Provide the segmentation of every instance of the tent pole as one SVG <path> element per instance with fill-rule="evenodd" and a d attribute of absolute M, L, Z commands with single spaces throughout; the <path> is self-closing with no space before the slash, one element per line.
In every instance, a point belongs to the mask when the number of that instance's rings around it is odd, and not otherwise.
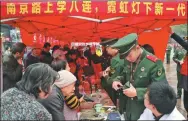
<path fill-rule="evenodd" d="M 0 54 L 1 52 L 0 61 L 0 96 L 3 92 L 3 71 L 2 58 L 3 53 L 2 50 L 2 45 L 3 47 L 2 43 L 3 45 L 2 38 L 0 38 L 1 42 L 0 40 Z"/>

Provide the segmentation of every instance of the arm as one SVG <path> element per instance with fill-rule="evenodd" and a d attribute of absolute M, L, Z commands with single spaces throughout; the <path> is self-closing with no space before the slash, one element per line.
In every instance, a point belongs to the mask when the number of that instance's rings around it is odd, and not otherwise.
<path fill-rule="evenodd" d="M 115 73 L 111 74 L 111 76 L 107 78 L 107 82 L 108 84 L 112 84 L 114 82 L 112 81 L 117 81 L 121 82 L 125 79 L 124 76 L 123 72 L 124 66 L 124 59 L 122 63 L 122 60 L 119 60 L 119 58 L 112 58 L 110 63 L 111 67 L 115 69 Z"/>
<path fill-rule="evenodd" d="M 185 42 L 185 40 L 183 40 L 180 36 L 175 33 L 174 32 L 171 36 L 171 38 L 172 38 L 178 43 L 187 51 L 188 51 L 188 42 Z"/>
<path fill-rule="evenodd" d="M 163 81 L 167 83 L 168 83 L 166 80 L 165 70 L 164 69 L 163 64 L 161 60 L 158 60 L 155 64 L 151 69 L 149 75 L 150 77 L 149 78 L 151 82 L 150 83 L 158 81 Z M 147 86 L 146 88 L 136 88 L 137 95 L 137 99 L 141 101 L 145 100 L 144 99 L 144 96 L 147 90 Z"/>
<path fill-rule="evenodd" d="M 118 66 L 117 68 L 116 66 L 115 73 L 110 76 L 109 75 L 106 79 L 108 84 L 112 84 L 113 82 L 113 80 L 116 81 L 120 80 L 118 81 L 123 81 L 124 80 L 123 71 L 123 67 L 122 66 Z M 114 80 L 115 78 L 116 80 Z"/>

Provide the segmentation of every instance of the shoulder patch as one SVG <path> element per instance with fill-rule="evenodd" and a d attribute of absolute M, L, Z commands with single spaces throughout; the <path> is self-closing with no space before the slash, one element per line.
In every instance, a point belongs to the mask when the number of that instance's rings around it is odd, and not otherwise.
<path fill-rule="evenodd" d="M 146 58 L 154 62 L 155 62 L 159 59 L 158 58 L 152 55 L 147 55 Z"/>

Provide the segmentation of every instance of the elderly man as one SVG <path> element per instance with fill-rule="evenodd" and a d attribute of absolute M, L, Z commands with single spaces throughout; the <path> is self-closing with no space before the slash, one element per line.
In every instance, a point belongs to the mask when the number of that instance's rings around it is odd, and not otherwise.
<path fill-rule="evenodd" d="M 110 47 L 115 48 L 117 48 L 119 51 L 120 58 L 125 60 L 123 74 L 123 76 L 119 76 L 114 79 L 113 82 L 112 87 L 116 90 L 122 89 L 124 96 L 128 97 L 126 105 L 126 109 L 125 111 L 126 113 L 125 118 L 129 120 L 137 120 L 143 112 L 145 108 L 144 103 L 144 95 L 146 91 L 148 86 L 153 82 L 157 81 L 166 80 L 165 72 L 162 61 L 160 60 L 155 56 L 143 49 L 138 45 L 137 38 L 137 34 L 133 33 L 132 33 L 118 40 L 115 44 Z"/>

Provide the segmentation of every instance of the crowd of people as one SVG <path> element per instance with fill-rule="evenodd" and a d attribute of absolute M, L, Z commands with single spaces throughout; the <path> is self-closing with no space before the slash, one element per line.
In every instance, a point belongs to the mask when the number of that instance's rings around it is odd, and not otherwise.
<path fill-rule="evenodd" d="M 103 55 L 99 56 L 95 53 L 96 49 L 95 47 L 74 47 L 70 48 L 67 44 L 63 47 L 56 45 L 52 48 L 52 53 L 50 43 L 45 43 L 42 47 L 40 44 L 34 43 L 31 47 L 31 51 L 27 52 L 25 43 L 17 43 L 12 46 L 11 53 L 6 52 L 3 56 L 3 93 L 1 96 L 1 119 L 4 120 L 78 120 L 77 113 L 83 101 L 93 101 L 85 95 L 80 93 L 80 87 L 90 91 L 93 84 L 95 89 L 104 88 L 115 105 L 118 106 L 120 114 L 124 114 L 125 120 L 186 120 L 176 108 L 177 98 L 174 90 L 170 87 L 166 78 L 165 70 L 163 66 L 163 62 L 155 56 L 154 49 L 149 44 L 139 45 L 137 39 L 139 35 L 133 33 L 119 39 L 116 38 L 101 42 L 103 49 Z M 178 87 L 179 88 L 184 90 L 184 107 L 188 113 L 188 66 L 187 68 L 188 58 L 187 54 L 182 54 L 177 52 L 172 59 L 177 63 Z M 173 32 L 170 36 L 175 40 L 187 51 L 188 43 Z M 177 96 L 180 96 L 180 90 Z"/>
<path fill-rule="evenodd" d="M 8 92 L 12 94 L 14 90 L 25 91 L 24 96 L 20 98 L 25 98 L 27 93 L 34 95 L 37 101 L 41 103 L 48 111 L 52 116 L 52 120 L 78 120 L 77 113 L 80 107 L 81 102 L 86 101 L 94 101 L 78 91 L 82 81 L 89 84 L 89 91 L 91 85 L 95 85 L 97 89 L 101 85 L 95 81 L 100 79 L 98 71 L 100 69 L 102 72 L 102 67 L 105 68 L 108 66 L 104 56 L 98 57 L 95 52 L 94 48 L 90 48 L 88 45 L 84 51 L 84 48 L 80 48 L 73 47 L 72 49 L 66 45 L 63 47 L 55 45 L 50 53 L 51 47 L 50 43 L 45 43 L 42 48 L 41 44 L 35 43 L 31 46 L 31 50 L 27 52 L 27 46 L 23 43 L 15 43 L 12 47 L 10 53 L 3 53 L 3 92 L 4 92 L 2 96 Z M 45 81 L 46 78 L 52 78 L 50 77 L 45 77 L 47 73 L 45 72 L 46 68 L 43 68 L 42 65 L 51 67 L 56 73 L 59 77 L 55 79 L 50 79 L 54 82 L 47 85 L 54 84 L 55 86 L 51 87 L 53 91 L 51 91 L 39 86 L 43 83 L 39 81 Z M 25 83 L 28 89 L 21 89 L 16 86 L 21 81 L 31 81 L 26 83 Z M 40 91 L 44 91 L 46 99 L 40 97 L 39 94 L 32 94 L 35 93 L 39 93 Z M 23 115 L 20 116 L 16 114 L 12 118 L 20 119 L 24 119 Z M 1 109 L 10 110 L 2 102 Z M 38 66 L 39 66 L 38 70 L 32 71 L 28 71 L 29 67 L 33 69 Z M 24 105 L 27 105 L 28 101 L 24 104 L 20 99 L 18 101 Z M 5 104 L 7 100 L 6 98 L 2 98 Z M 94 77 L 87 80 L 86 81 L 86 77 Z M 88 85 L 86 87 L 82 87 L 87 91 Z M 101 67 L 98 69 L 100 62 Z M 34 90 L 32 86 L 36 87 Z M 48 118 L 46 116 L 41 118 Z M 13 88 L 13 91 L 9 91 Z M 32 109 L 30 110 L 34 113 Z M 5 117 L 4 117 L 6 119 L 10 119 Z M 42 111 L 44 108 L 41 108 Z M 12 107 L 11 109 L 16 107 Z M 37 72 L 40 71 L 41 73 Z"/>

